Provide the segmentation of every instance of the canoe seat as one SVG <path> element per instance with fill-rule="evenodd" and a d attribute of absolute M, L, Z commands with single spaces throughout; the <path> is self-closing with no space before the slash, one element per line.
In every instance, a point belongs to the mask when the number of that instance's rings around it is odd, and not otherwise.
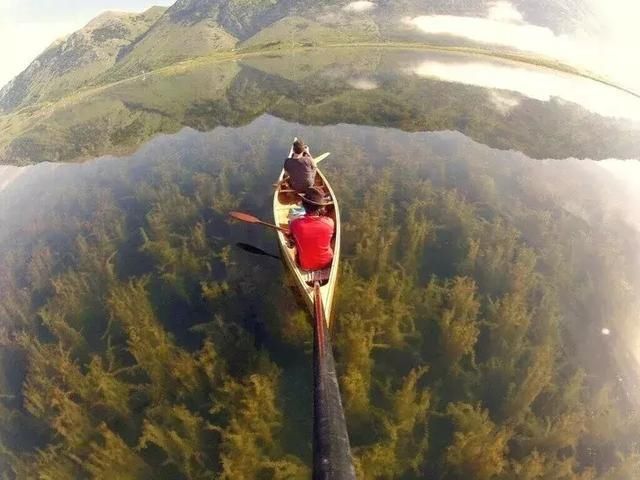
<path fill-rule="evenodd" d="M 325 285 L 329 280 L 331 270 L 331 266 L 321 270 L 309 271 L 300 271 L 306 284 L 312 287 L 316 281 L 320 281 L 320 285 Z"/>

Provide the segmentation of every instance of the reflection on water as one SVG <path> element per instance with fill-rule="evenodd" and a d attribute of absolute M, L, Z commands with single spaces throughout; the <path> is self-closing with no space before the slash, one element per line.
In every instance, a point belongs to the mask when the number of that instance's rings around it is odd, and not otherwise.
<path fill-rule="evenodd" d="M 356 78 L 348 81 L 353 88 L 361 90 L 371 90 L 376 89 L 380 87 L 376 81 L 364 78 Z"/>
<path fill-rule="evenodd" d="M 612 79 L 622 85 L 640 92 L 640 68 L 636 62 L 630 60 L 636 56 L 635 47 L 640 41 L 636 20 L 640 15 L 640 5 L 635 0 L 616 0 L 609 2 L 594 0 L 575 2 L 561 0 L 548 4 L 544 2 L 499 0 L 487 3 L 485 12 L 480 16 L 474 8 L 462 9 L 461 15 L 445 14 L 418 15 L 404 19 L 406 23 L 421 32 L 431 35 L 445 35 L 480 43 L 489 48 L 518 50 L 541 55 L 546 58 L 559 60 L 571 65 L 584 68 Z"/>
<path fill-rule="evenodd" d="M 218 126 L 241 126 L 266 113 L 291 121 L 311 125 L 342 123 L 393 127 L 409 131 L 432 131 L 457 130 L 474 139 L 495 148 L 519 150 L 534 158 L 640 158 L 640 138 L 638 123 L 640 101 L 629 95 L 588 80 L 515 64 L 459 55 L 446 55 L 414 51 L 341 49 L 320 50 L 304 52 L 304 66 L 299 55 L 277 55 L 248 57 L 239 62 L 214 63 L 171 73 L 161 73 L 119 84 L 36 113 L 22 112 L 0 119 L 0 162 L 18 164 L 45 161 L 76 161 L 106 154 L 128 154 L 157 133 L 175 133 L 186 125 L 204 132 Z"/>
<path fill-rule="evenodd" d="M 486 18 L 461 16 L 441 15 L 420 16 L 408 19 L 408 23 L 429 34 L 448 34 L 467 38 L 486 44 L 507 46 L 521 50 L 543 53 L 551 56 L 558 55 L 562 58 L 566 58 L 566 52 L 569 48 L 569 39 L 565 36 L 556 36 L 550 28 L 523 23 L 521 14 L 511 5 L 507 2 L 499 2 L 502 6 L 490 8 Z"/>
<path fill-rule="evenodd" d="M 640 98 L 622 94 L 614 89 L 596 82 L 546 69 L 528 67 L 522 65 L 485 61 L 440 61 L 428 60 L 408 69 L 418 75 L 458 83 L 514 92 L 535 100 L 548 101 L 557 98 L 577 104 L 596 114 L 614 118 L 619 117 L 640 122 Z"/>
<path fill-rule="evenodd" d="M 410 52 L 364 55 L 346 52 L 342 58 L 308 57 L 309 69 L 297 73 L 287 57 L 262 57 L 118 86 L 73 106 L 94 116 L 80 122 L 63 108 L 31 132 L 18 151 L 37 156 L 39 135 L 53 129 L 68 142 L 48 143 L 46 149 L 70 160 L 91 152 L 135 152 L 125 157 L 104 156 L 82 164 L 36 165 L 18 175 L 8 169 L 0 200 L 0 469 L 24 479 L 46 474 L 51 478 L 308 478 L 311 455 L 310 327 L 306 312 L 279 261 L 246 253 L 256 248 L 274 253 L 273 232 L 228 221 L 229 210 L 242 210 L 270 219 L 270 192 L 291 138 L 299 135 L 318 152 L 333 152 L 323 165 L 340 201 L 343 218 L 343 257 L 333 336 L 351 439 L 361 478 L 537 478 L 566 472 L 566 478 L 636 478 L 640 361 L 640 212 L 629 207 L 638 191 L 626 179 L 637 174 L 637 164 L 609 159 L 617 155 L 640 158 L 629 122 L 607 117 L 581 105 L 533 97 L 520 90 L 405 73 L 408 66 L 424 65 L 443 76 L 461 60 Z"/>

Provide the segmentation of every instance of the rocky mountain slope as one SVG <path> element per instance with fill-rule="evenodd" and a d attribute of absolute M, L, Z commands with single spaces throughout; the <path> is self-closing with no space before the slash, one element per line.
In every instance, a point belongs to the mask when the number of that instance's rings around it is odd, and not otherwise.
<path fill-rule="evenodd" d="M 47 99 L 54 99 L 87 83 L 113 66 L 121 49 L 132 43 L 160 18 L 166 9 L 162 7 L 153 7 L 140 14 L 113 12 L 106 12 L 97 17 L 83 28 L 64 39 L 56 41 L 31 63 L 28 68 L 0 90 L 0 111 L 9 111 L 19 106 L 35 103 Z"/>
<path fill-rule="evenodd" d="M 82 29 L 49 47 L 22 73 L 0 91 L 0 114 L 43 101 L 55 100 L 83 86 L 100 85 L 142 74 L 147 71 L 188 59 L 234 49 L 287 48 L 292 45 L 303 46 L 374 41 L 424 42 L 469 45 L 470 41 L 448 37 L 444 39 L 422 33 L 406 23 L 406 18 L 424 15 L 462 15 L 485 16 L 491 3 L 483 0 L 356 0 L 178 0 L 169 8 L 154 7 L 141 14 L 109 13 L 99 16 Z M 562 27 L 568 17 L 580 15 L 580 9 L 567 13 L 566 8 L 579 0 L 567 0 L 559 5 L 553 0 L 513 0 L 512 4 L 521 12 L 524 21 L 545 25 L 557 33 L 562 33 Z"/>
<path fill-rule="evenodd" d="M 110 12 L 99 16 L 82 29 L 55 43 L 46 50 L 23 72 L 0 91 L 0 113 L 47 100 L 54 100 L 82 86 L 99 84 L 130 77 L 175 62 L 234 48 L 238 42 L 247 40 L 267 27 L 291 16 L 295 18 L 302 14 L 308 19 L 324 9 L 340 10 L 348 1 L 333 2 L 325 0 L 179 0 L 169 8 L 154 7 L 141 14 L 116 13 Z M 310 41 L 309 34 L 334 39 L 340 35 L 326 29 L 345 27 L 353 30 L 355 26 L 337 16 L 324 16 L 331 21 L 341 23 L 318 29 L 308 29 L 304 41 Z M 283 34 L 276 27 L 270 36 Z M 298 35 L 289 28 L 285 33 Z"/>
<path fill-rule="evenodd" d="M 247 56 L 240 61 L 206 62 L 188 67 L 160 72 L 111 85 L 92 94 L 57 103 L 38 115 L 28 109 L 0 119 L 0 165 L 79 161 L 104 155 L 125 155 L 135 150 L 158 133 L 175 133 L 185 127 L 208 131 L 220 126 L 243 126 L 265 114 L 305 125 L 346 124 L 390 127 L 412 132 L 455 130 L 492 148 L 521 151 L 531 158 L 637 158 L 640 153 L 640 129 L 626 120 L 603 116 L 570 102 L 532 99 L 514 92 L 497 93 L 486 88 L 419 76 L 410 72 L 410 67 L 424 61 L 426 53 L 413 50 L 362 48 L 319 49 L 301 52 Z M 444 62 L 461 57 L 432 54 L 432 58 Z M 562 122 L 550 121 L 562 117 Z"/>

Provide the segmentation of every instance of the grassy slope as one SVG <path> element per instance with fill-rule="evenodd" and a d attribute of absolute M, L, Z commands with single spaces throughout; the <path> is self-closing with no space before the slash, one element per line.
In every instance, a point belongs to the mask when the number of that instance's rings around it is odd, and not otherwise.
<path fill-rule="evenodd" d="M 361 125 L 385 125 L 409 131 L 457 130 L 494 148 L 519 150 L 534 158 L 562 158 L 569 156 L 596 158 L 637 156 L 640 147 L 635 130 L 625 122 L 604 118 L 569 105 L 563 107 L 555 103 L 521 99 L 521 105 L 506 113 L 496 108 L 485 89 L 411 77 L 385 75 L 420 53 L 418 49 L 403 51 L 380 48 L 368 50 L 366 55 L 358 48 L 276 51 L 270 55 L 244 54 L 240 63 L 220 54 L 217 61 L 202 59 L 91 91 L 86 91 L 45 108 L 26 109 L 10 117 L 0 117 L 0 163 L 19 163 L 63 160 L 78 160 L 107 153 L 126 153 L 157 133 L 172 133 L 186 125 L 204 131 L 219 125 L 244 125 L 263 113 L 306 124 L 349 123 Z M 560 125 L 551 125 L 539 119 L 557 118 L 559 108 L 564 120 Z M 361 89 L 361 80 L 374 82 L 379 88 Z M 245 67 L 238 76 L 240 65 Z"/>
<path fill-rule="evenodd" d="M 167 9 L 155 7 L 140 15 L 124 14 L 98 17 L 82 30 L 70 36 L 66 43 L 53 45 L 30 67 L 17 78 L 12 87 L 0 93 L 0 110 L 9 111 L 18 107 L 58 98 L 84 85 L 104 85 L 182 61 L 215 54 L 222 51 L 230 52 L 236 47 L 247 51 L 287 49 L 312 45 L 348 45 L 384 42 L 388 45 L 427 44 L 438 47 L 456 46 L 452 48 L 473 53 L 489 54 L 549 67 L 601 81 L 596 75 L 582 72 L 556 61 L 491 47 L 480 47 L 465 40 L 421 35 L 401 21 L 403 17 L 452 9 L 449 1 L 441 0 L 425 5 L 415 0 L 378 0 L 376 8 L 362 12 L 346 11 L 343 7 L 349 1 L 307 0 L 184 0 Z M 463 6 L 465 10 L 475 9 L 479 15 L 487 8 L 482 1 L 476 0 Z M 114 34 L 108 39 L 110 29 Z"/>
<path fill-rule="evenodd" d="M 0 94 L 0 107 L 8 110 L 17 106 L 32 104 L 45 99 L 49 100 L 59 98 L 85 84 L 113 66 L 120 48 L 129 44 L 156 22 L 165 10 L 161 7 L 153 7 L 142 14 L 106 12 L 93 20 L 83 28 L 62 41 L 57 41 L 44 52 Z"/>
<path fill-rule="evenodd" d="M 324 24 L 297 16 L 291 16 L 278 21 L 238 45 L 240 48 L 247 49 L 274 48 L 290 48 L 294 46 L 309 46 L 324 45 L 334 43 L 348 43 L 354 41 L 378 40 L 377 29 L 373 27 L 359 29 L 352 25 L 340 25 Z"/>
<path fill-rule="evenodd" d="M 0 163 L 20 164 L 29 162 L 54 161 L 71 158 L 78 160 L 104 154 L 105 150 L 112 154 L 127 153 L 158 132 L 169 133 L 179 130 L 185 123 L 190 105 L 214 101 L 224 96 L 228 87 L 240 70 L 236 62 L 225 62 L 194 69 L 185 74 L 173 72 L 157 73 L 101 89 L 92 95 L 80 95 L 41 109 L 24 109 L 10 116 L 0 117 Z"/>
<path fill-rule="evenodd" d="M 105 74 L 101 81 L 111 81 L 128 77 L 176 62 L 213 53 L 219 51 L 230 50 L 235 46 L 237 39 L 222 29 L 211 20 L 207 19 L 192 25 L 174 22 L 166 15 L 157 23 L 136 43 L 134 48 L 121 59 L 115 67 Z"/>
<path fill-rule="evenodd" d="M 335 72 L 336 76 L 343 77 L 348 69 L 355 76 L 361 76 L 374 71 L 378 65 L 379 55 L 375 55 L 372 50 L 367 49 L 365 56 L 362 49 L 356 48 L 352 49 L 346 48 L 332 53 L 324 49 L 308 50 L 303 53 L 296 50 L 288 51 L 284 48 L 280 54 L 248 56 L 242 59 L 242 63 L 265 73 L 296 82 L 315 77 L 321 77 L 327 72 Z M 330 85 L 336 81 L 335 77 L 324 82 Z"/>

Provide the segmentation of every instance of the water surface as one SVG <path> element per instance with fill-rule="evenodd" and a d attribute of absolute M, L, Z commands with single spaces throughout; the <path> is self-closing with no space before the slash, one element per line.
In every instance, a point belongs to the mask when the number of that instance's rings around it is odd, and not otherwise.
<path fill-rule="evenodd" d="M 306 311 L 280 261 L 251 254 L 234 246 L 241 241 L 277 254 L 274 234 L 256 227 L 229 222 L 228 210 L 243 210 L 269 221 L 273 187 L 292 137 L 302 136 L 315 152 L 332 151 L 322 167 L 337 194 L 343 216 L 343 257 L 333 339 L 350 434 L 359 472 L 367 478 L 637 478 L 640 333 L 638 326 L 640 217 L 627 176 L 637 176 L 640 148 L 635 100 L 611 89 L 605 104 L 579 92 L 602 92 L 603 86 L 580 79 L 488 59 L 411 51 L 331 50 L 284 56 L 253 57 L 130 81 L 53 108 L 48 116 L 24 124 L 5 154 L 10 163 L 47 160 L 84 163 L 43 163 L 24 171 L 5 168 L 0 196 L 0 322 L 1 326 L 0 467 L 11 478 L 30 478 L 36 471 L 54 478 L 285 478 L 308 478 L 311 455 L 311 330 Z"/>

